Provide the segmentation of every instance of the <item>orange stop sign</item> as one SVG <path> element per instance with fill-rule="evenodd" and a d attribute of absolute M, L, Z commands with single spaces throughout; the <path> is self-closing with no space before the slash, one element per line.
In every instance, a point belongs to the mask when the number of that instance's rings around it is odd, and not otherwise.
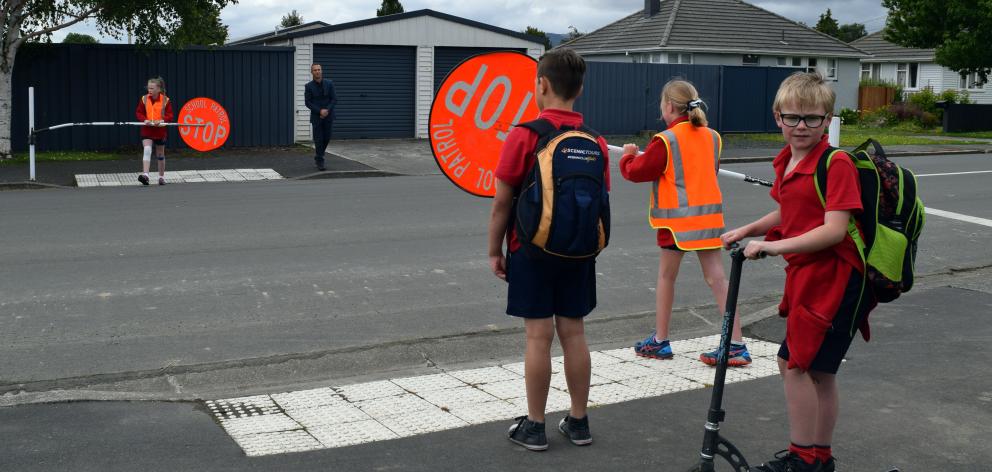
<path fill-rule="evenodd" d="M 448 74 L 434 98 L 429 121 L 430 142 L 435 161 L 441 170 L 455 185 L 471 194 L 484 197 L 494 197 L 496 188 L 494 173 L 503 143 L 512 127 L 521 122 L 536 119 L 539 113 L 534 95 L 537 65 L 536 59 L 518 52 L 493 52 L 474 56 L 464 61 Z"/>
<path fill-rule="evenodd" d="M 219 148 L 225 143 L 230 133 L 230 124 L 227 112 L 220 104 L 210 98 L 199 97 L 190 100 L 182 108 L 179 115 L 178 123 L 185 124 L 200 124 L 204 126 L 179 126 L 179 132 L 184 142 L 190 147 L 199 151 L 208 151 Z"/>

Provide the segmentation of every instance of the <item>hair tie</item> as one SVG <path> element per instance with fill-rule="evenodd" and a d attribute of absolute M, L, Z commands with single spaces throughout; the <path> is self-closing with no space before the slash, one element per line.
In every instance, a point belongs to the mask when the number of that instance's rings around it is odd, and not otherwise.
<path fill-rule="evenodd" d="M 693 110 L 699 108 L 704 105 L 704 102 L 700 99 L 696 99 L 688 102 L 687 107 L 688 110 Z"/>

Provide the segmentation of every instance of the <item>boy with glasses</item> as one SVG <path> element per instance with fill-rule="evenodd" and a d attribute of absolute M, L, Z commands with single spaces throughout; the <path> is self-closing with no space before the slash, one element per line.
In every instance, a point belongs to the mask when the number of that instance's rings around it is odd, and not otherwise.
<path fill-rule="evenodd" d="M 836 95 L 818 73 L 795 73 L 782 83 L 773 103 L 774 116 L 787 144 L 773 162 L 776 178 L 770 195 L 778 204 L 778 208 L 757 221 L 726 233 L 721 238 L 726 246 L 747 237 L 765 235 L 765 241 L 749 241 L 743 254 L 750 258 L 782 255 L 787 261 L 784 295 L 779 308 L 780 316 L 787 317 L 786 337 L 778 352 L 780 372 L 783 378 L 789 423 L 790 446 L 773 460 L 759 466 L 755 470 L 773 472 L 833 472 L 835 467 L 830 444 L 838 415 L 839 395 L 835 376 L 857 330 L 868 340 L 867 315 L 877 302 L 864 282 L 864 266 L 855 243 L 848 233 L 848 224 L 852 214 L 862 211 L 857 170 L 849 156 L 836 155 L 829 166 L 824 206 L 817 193 L 813 176 L 819 160 L 834 151 L 827 142 L 824 130 L 832 115 Z"/>

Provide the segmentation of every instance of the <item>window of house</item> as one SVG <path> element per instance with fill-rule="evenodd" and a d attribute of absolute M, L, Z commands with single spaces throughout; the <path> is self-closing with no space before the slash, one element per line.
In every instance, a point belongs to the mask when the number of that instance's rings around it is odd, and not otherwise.
<path fill-rule="evenodd" d="M 811 57 L 807 59 L 807 67 L 805 68 L 806 72 L 816 72 L 817 70 L 817 66 L 818 62 L 817 58 L 813 58 Z"/>
<path fill-rule="evenodd" d="M 907 84 L 908 72 L 908 63 L 896 63 L 896 83 L 905 87 L 906 82 Z"/>
<path fill-rule="evenodd" d="M 832 79 L 837 79 L 837 59 L 828 59 L 827 62 L 826 73 L 827 71 L 827 78 Z"/>
<path fill-rule="evenodd" d="M 760 65 L 760 56 L 747 54 L 743 55 L 742 62 L 743 66 L 756 66 Z"/>
<path fill-rule="evenodd" d="M 692 64 L 692 54 L 688 53 L 667 53 L 667 63 L 672 64 Z"/>
<path fill-rule="evenodd" d="M 802 67 L 803 65 L 803 58 L 801 57 L 792 57 L 791 60 L 791 65 L 794 67 Z"/>
<path fill-rule="evenodd" d="M 909 63 L 909 81 L 907 85 L 907 88 L 915 89 L 919 88 L 918 80 L 919 78 L 919 63 Z"/>
<path fill-rule="evenodd" d="M 871 79 L 879 80 L 881 77 L 881 64 L 879 63 L 873 63 L 875 64 L 871 64 Z"/>
<path fill-rule="evenodd" d="M 960 88 L 965 89 L 980 90 L 984 88 L 984 83 L 981 82 L 981 77 L 977 72 L 973 72 L 973 73 L 961 76 Z"/>
<path fill-rule="evenodd" d="M 782 56 L 776 58 L 777 64 L 777 66 L 783 66 L 783 67 L 787 65 L 787 58 Z"/>
<path fill-rule="evenodd" d="M 871 68 L 872 64 L 861 62 L 860 79 L 862 80 L 866 80 L 871 78 Z"/>

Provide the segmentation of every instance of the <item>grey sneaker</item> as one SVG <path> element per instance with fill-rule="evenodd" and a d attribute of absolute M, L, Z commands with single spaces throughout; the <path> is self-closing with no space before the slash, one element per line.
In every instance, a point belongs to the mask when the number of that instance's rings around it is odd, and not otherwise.
<path fill-rule="evenodd" d="M 532 451 L 545 451 L 548 447 L 548 443 L 545 432 L 545 424 L 532 421 L 525 416 L 514 418 L 517 422 L 510 427 L 506 435 L 510 441 Z"/>
<path fill-rule="evenodd" d="M 588 415 L 581 419 L 576 419 L 568 415 L 559 422 L 558 428 L 561 433 L 568 438 L 571 443 L 578 446 L 584 446 L 592 443 L 592 438 L 589 430 Z"/>

